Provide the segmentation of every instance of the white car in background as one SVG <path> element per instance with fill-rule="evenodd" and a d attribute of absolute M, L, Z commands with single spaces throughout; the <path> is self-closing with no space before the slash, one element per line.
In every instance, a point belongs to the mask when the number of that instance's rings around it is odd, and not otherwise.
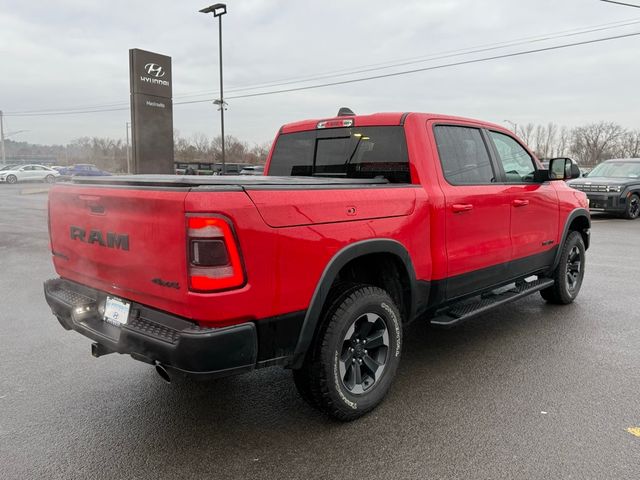
<path fill-rule="evenodd" d="M 0 183 L 6 183 L 13 184 L 24 181 L 43 181 L 49 183 L 55 183 L 56 178 L 60 176 L 60 173 L 53 169 L 42 165 L 24 165 L 20 166 L 16 166 L 10 169 L 0 171 Z"/>

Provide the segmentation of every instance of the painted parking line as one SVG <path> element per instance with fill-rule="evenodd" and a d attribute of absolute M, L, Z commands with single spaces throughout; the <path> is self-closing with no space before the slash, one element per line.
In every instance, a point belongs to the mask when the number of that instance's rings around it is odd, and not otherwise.
<path fill-rule="evenodd" d="M 37 194 L 44 193 L 48 193 L 49 189 L 47 188 L 32 188 L 30 189 L 24 189 L 20 191 L 21 196 L 22 195 Z"/>
<path fill-rule="evenodd" d="M 640 427 L 631 427 L 626 430 L 626 431 L 637 437 L 640 437 Z"/>

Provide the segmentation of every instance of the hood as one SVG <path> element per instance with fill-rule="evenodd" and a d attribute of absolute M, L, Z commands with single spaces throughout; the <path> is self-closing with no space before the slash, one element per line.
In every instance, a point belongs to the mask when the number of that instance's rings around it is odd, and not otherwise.
<path fill-rule="evenodd" d="M 640 178 L 626 178 L 604 177 L 592 177 L 588 176 L 590 177 L 585 177 L 568 181 L 567 183 L 572 186 L 577 185 L 624 185 L 629 184 L 640 183 Z"/>

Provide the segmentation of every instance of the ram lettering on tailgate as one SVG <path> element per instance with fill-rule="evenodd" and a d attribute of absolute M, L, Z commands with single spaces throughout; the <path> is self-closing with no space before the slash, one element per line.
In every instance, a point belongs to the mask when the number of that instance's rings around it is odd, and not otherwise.
<path fill-rule="evenodd" d="M 88 232 L 83 228 L 76 226 L 70 226 L 70 236 L 72 240 L 78 240 L 85 243 L 94 244 L 104 247 L 124 250 L 129 251 L 129 235 L 127 234 L 111 232 L 106 232 L 106 234 L 99 230 L 93 229 Z"/>

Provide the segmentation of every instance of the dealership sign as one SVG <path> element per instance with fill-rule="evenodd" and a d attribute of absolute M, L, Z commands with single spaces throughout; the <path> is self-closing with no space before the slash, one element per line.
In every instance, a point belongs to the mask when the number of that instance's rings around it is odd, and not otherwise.
<path fill-rule="evenodd" d="M 129 53 L 133 149 L 133 168 L 135 173 L 173 173 L 173 134 L 172 99 L 171 57 L 138 49 L 131 49 Z"/>

